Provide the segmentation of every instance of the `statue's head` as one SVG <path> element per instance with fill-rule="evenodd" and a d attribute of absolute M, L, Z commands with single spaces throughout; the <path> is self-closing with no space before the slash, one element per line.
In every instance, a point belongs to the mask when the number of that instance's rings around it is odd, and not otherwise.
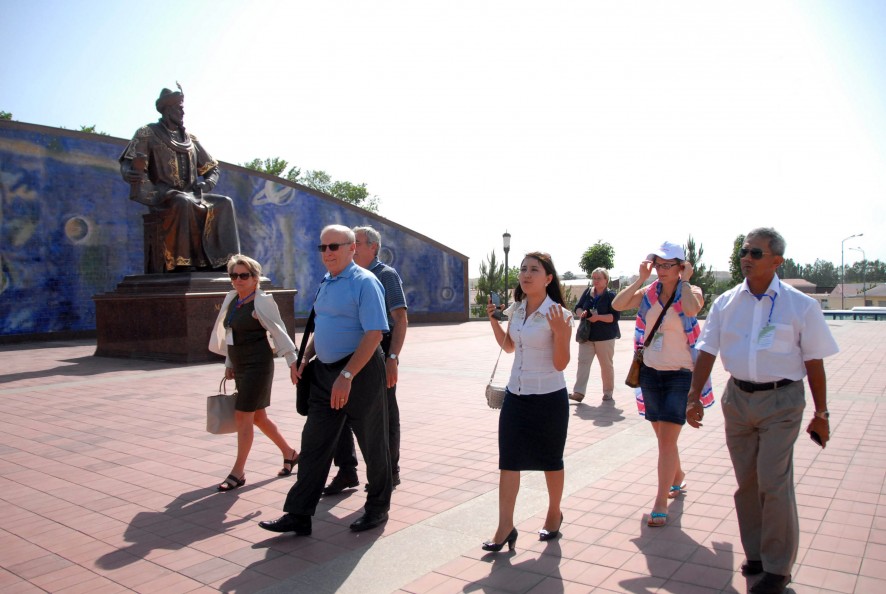
<path fill-rule="evenodd" d="M 184 94 L 180 84 L 176 83 L 178 90 L 174 91 L 167 88 L 162 89 L 158 98 L 155 102 L 156 110 L 162 114 L 166 107 L 182 105 L 184 100 Z"/>

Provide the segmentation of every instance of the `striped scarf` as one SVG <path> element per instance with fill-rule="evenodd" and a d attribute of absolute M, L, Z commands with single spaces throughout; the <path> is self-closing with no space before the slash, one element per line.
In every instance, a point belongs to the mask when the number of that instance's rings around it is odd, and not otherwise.
<path fill-rule="evenodd" d="M 701 333 L 701 329 L 696 318 L 685 315 L 681 302 L 682 288 L 682 283 L 678 283 L 671 308 L 679 314 L 687 339 L 693 363 L 697 360 L 698 352 L 695 345 Z M 657 279 L 647 288 L 640 305 L 635 323 L 634 346 L 635 351 L 644 344 L 646 327 L 646 316 L 653 303 L 649 298 L 652 294 L 657 302 L 663 287 Z M 701 402 L 705 408 L 709 407 L 714 404 L 714 395 L 710 378 L 708 377 L 702 390 Z M 645 416 L 645 406 L 641 388 L 636 388 L 635 393 L 639 414 Z"/>

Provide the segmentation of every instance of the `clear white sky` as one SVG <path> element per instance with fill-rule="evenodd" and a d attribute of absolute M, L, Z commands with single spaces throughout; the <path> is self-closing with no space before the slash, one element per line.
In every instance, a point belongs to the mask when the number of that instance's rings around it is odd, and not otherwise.
<path fill-rule="evenodd" d="M 74 129 L 93 124 L 113 136 L 129 138 L 138 127 L 159 117 L 152 106 L 161 89 L 180 81 L 186 91 L 186 124 L 218 160 L 237 163 L 277 155 L 304 169 L 323 169 L 337 179 L 366 184 L 381 200 L 381 214 L 470 256 L 472 277 L 491 249 L 501 253 L 501 233 L 512 233 L 511 264 L 534 248 L 550 252 L 560 272 L 577 271 L 583 249 L 602 238 L 616 250 L 615 273 L 632 273 L 644 255 L 666 238 L 683 243 L 690 233 L 705 247 L 704 262 L 726 270 L 734 237 L 757 225 L 773 225 L 787 237 L 789 257 L 806 264 L 820 257 L 839 266 L 841 239 L 864 232 L 844 245 L 863 248 L 869 260 L 886 256 L 886 2 L 871 0 L 609 2 L 605 1 L 311 1 L 159 0 L 139 4 L 101 0 L 0 0 L 0 108 L 20 121 Z M 862 254 L 846 249 L 847 264 Z"/>

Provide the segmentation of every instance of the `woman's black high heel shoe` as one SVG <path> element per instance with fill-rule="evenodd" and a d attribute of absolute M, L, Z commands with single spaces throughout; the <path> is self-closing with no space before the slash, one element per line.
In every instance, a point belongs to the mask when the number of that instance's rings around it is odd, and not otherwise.
<path fill-rule="evenodd" d="M 482 549 L 486 551 L 497 552 L 501 551 L 505 544 L 507 544 L 510 552 L 514 550 L 518 534 L 517 528 L 513 528 L 512 530 L 502 543 L 496 543 L 493 541 L 487 541 L 482 544 Z"/>
<path fill-rule="evenodd" d="M 539 532 L 539 541 L 546 541 L 553 540 L 561 536 L 560 528 L 563 522 L 563 515 L 561 511 L 560 518 L 560 523 L 555 531 L 551 532 L 543 528 Z"/>

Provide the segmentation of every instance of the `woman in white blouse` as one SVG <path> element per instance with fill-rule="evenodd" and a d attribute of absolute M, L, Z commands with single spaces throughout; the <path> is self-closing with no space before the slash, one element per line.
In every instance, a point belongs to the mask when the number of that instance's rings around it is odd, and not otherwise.
<path fill-rule="evenodd" d="M 485 551 L 500 551 L 506 543 L 510 550 L 514 550 L 517 534 L 513 518 L 521 470 L 542 470 L 545 475 L 549 498 L 548 508 L 543 528 L 539 533 L 539 540 L 546 541 L 558 538 L 563 518 L 560 506 L 564 485 L 564 471 L 563 458 L 569 417 L 568 394 L 563 371 L 570 361 L 570 340 L 572 329 L 572 313 L 564 309 L 559 277 L 549 255 L 544 253 L 533 252 L 526 255 L 521 264 L 518 286 L 514 294 L 515 303 L 507 312 L 511 316 L 507 333 L 493 316 L 496 307 L 490 303 L 487 311 L 497 343 L 508 353 L 516 353 L 499 421 L 499 466 L 500 470 L 498 526 L 493 539 L 482 544 Z"/>

